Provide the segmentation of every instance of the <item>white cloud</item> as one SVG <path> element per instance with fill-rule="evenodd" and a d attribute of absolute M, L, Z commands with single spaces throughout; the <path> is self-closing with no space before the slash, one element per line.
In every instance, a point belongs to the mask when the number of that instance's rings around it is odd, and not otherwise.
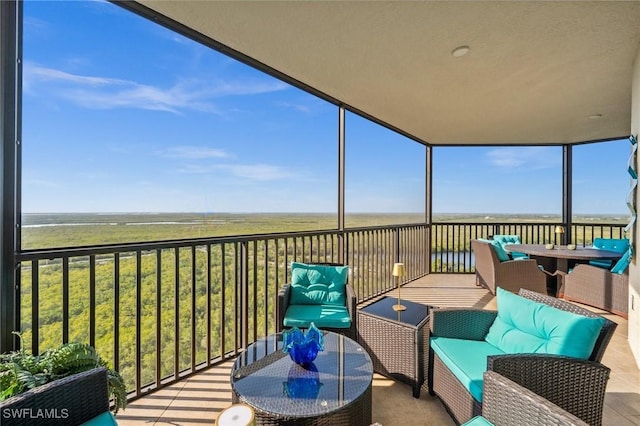
<path fill-rule="evenodd" d="M 198 164 L 185 164 L 178 168 L 176 171 L 180 173 L 191 174 L 209 174 L 215 171 L 216 166 L 207 164 L 208 165 Z"/>
<path fill-rule="evenodd" d="M 486 155 L 492 165 L 499 168 L 512 169 L 520 169 L 524 168 L 537 170 L 559 166 L 561 159 L 557 152 L 557 148 L 547 147 L 524 147 L 520 148 L 496 148 L 488 151 Z"/>
<path fill-rule="evenodd" d="M 170 147 L 164 150 L 156 152 L 161 156 L 172 158 L 197 159 L 224 158 L 231 157 L 228 153 L 220 149 L 195 146 L 176 146 L 174 147 Z"/>
<path fill-rule="evenodd" d="M 39 82 L 59 81 L 60 82 L 69 82 L 80 85 L 87 86 L 123 85 L 132 84 L 124 80 L 100 77 L 82 76 L 73 74 L 50 68 L 42 67 L 25 63 L 24 71 L 25 79 L 30 81 Z"/>
<path fill-rule="evenodd" d="M 209 174 L 221 171 L 226 172 L 235 177 L 251 181 L 271 181 L 292 178 L 295 174 L 280 167 L 266 164 L 253 164 L 249 165 L 245 164 L 206 165 L 198 164 L 188 164 L 181 167 L 178 171 L 183 173 L 196 174 Z"/>
<path fill-rule="evenodd" d="M 298 104 L 286 102 L 277 102 L 276 105 L 285 108 L 294 110 L 301 113 L 308 114 L 312 112 L 312 108 L 310 106 L 302 104 Z"/>
<path fill-rule="evenodd" d="M 24 71 L 24 88 L 27 93 L 37 93 L 41 97 L 43 91 L 49 90 L 48 96 L 52 96 L 67 100 L 83 107 L 95 109 L 130 108 L 165 111 L 176 113 L 189 110 L 220 113 L 212 100 L 218 97 L 260 94 L 288 89 L 289 86 L 282 82 L 260 79 L 237 81 L 221 81 L 213 82 L 197 80 L 182 80 L 170 87 L 163 88 L 122 79 L 74 74 L 25 62 Z"/>
<path fill-rule="evenodd" d="M 256 181 L 264 181 L 279 180 L 292 177 L 292 173 L 289 172 L 280 167 L 276 166 L 261 164 L 256 164 L 254 165 L 223 165 L 217 166 L 219 169 L 228 170 L 235 176 Z"/>
<path fill-rule="evenodd" d="M 59 187 L 58 183 L 50 180 L 34 178 L 28 178 L 23 180 L 23 184 L 26 186 L 31 186 L 45 188 L 52 188 Z"/>
<path fill-rule="evenodd" d="M 105 172 L 95 171 L 91 172 L 78 172 L 78 175 L 81 179 L 86 180 L 102 180 L 110 178 L 110 174 Z"/>

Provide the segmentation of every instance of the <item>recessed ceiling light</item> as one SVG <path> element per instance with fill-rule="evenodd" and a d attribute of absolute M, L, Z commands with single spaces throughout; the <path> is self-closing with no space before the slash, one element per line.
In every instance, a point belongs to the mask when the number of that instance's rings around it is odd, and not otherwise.
<path fill-rule="evenodd" d="M 592 115 L 591 116 L 590 114 L 589 119 L 594 119 L 592 120 L 598 119 L 602 117 L 602 114 L 598 113 Z"/>
<path fill-rule="evenodd" d="M 457 57 L 461 57 L 469 53 L 471 49 L 470 47 L 465 45 L 466 46 L 460 46 L 454 49 L 451 53 L 452 56 Z"/>

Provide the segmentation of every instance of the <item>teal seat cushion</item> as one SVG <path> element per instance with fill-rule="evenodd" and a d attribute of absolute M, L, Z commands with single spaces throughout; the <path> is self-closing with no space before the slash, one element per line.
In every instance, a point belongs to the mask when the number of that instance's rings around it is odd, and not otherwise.
<path fill-rule="evenodd" d="M 527 254 L 519 252 L 512 251 L 510 254 L 514 260 L 528 260 L 529 258 L 529 256 Z"/>
<path fill-rule="evenodd" d="M 595 318 L 583 316 L 558 309 L 545 304 L 533 301 L 498 288 L 497 293 L 498 314 L 485 339 L 489 343 L 499 348 L 506 353 L 542 353 L 569 356 L 588 360 L 605 320 L 600 317 Z"/>
<path fill-rule="evenodd" d="M 625 272 L 629 265 L 631 259 L 632 253 L 632 249 L 629 247 L 625 253 L 616 263 L 611 270 L 612 273 L 621 274 Z"/>
<path fill-rule="evenodd" d="M 505 352 L 485 341 L 457 339 L 442 337 L 432 337 L 430 340 L 430 346 L 433 350 L 452 373 L 468 390 L 473 398 L 482 403 L 483 383 L 483 375 L 487 368 L 487 356 L 504 354 Z"/>
<path fill-rule="evenodd" d="M 498 258 L 501 262 L 511 260 L 511 259 L 506 251 L 500 243 L 499 241 L 495 240 L 490 240 L 479 238 L 478 241 L 489 243 L 492 247 Z"/>
<path fill-rule="evenodd" d="M 308 328 L 312 321 L 319 328 L 350 328 L 351 324 L 351 320 L 346 306 L 327 305 L 293 304 L 288 306 L 283 323 L 285 327 L 289 327 Z"/>
<path fill-rule="evenodd" d="M 493 423 L 489 422 L 488 420 L 481 416 L 476 416 L 471 419 L 467 422 L 461 425 L 462 426 L 494 426 Z"/>
<path fill-rule="evenodd" d="M 81 426 L 117 426 L 116 420 L 112 413 L 107 411 L 97 416 L 86 422 L 81 424 Z"/>
<path fill-rule="evenodd" d="M 610 260 L 592 259 L 594 260 L 588 260 L 590 265 L 605 269 L 610 269 L 612 266 L 612 261 Z"/>
<path fill-rule="evenodd" d="M 345 291 L 348 275 L 348 266 L 338 266 L 316 265 L 295 262 L 291 262 L 291 283 L 290 304 L 324 304 L 344 306 L 346 298 Z"/>

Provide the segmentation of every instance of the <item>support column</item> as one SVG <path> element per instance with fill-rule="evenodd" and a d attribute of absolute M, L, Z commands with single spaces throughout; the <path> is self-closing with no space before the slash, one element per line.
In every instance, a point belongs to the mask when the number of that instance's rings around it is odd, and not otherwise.
<path fill-rule="evenodd" d="M 2 135 L 2 148 L 0 152 L 1 171 L 0 176 L 2 192 L 0 211 L 1 240 L 0 245 L 0 353 L 17 349 L 19 344 L 12 332 L 19 330 L 19 288 L 17 280 L 18 272 L 15 261 L 15 255 L 19 240 L 16 226 L 19 222 L 15 219 L 18 210 L 17 199 L 17 174 L 20 134 L 20 94 L 21 64 L 18 59 L 21 55 L 21 27 L 22 3 L 15 0 L 0 1 L 0 128 Z"/>
<path fill-rule="evenodd" d="M 563 176 L 562 215 L 562 222 L 565 232 L 561 236 L 561 244 L 566 245 L 569 240 L 573 242 L 574 238 L 571 234 L 572 230 L 572 145 L 563 145 Z"/>
<path fill-rule="evenodd" d="M 345 110 L 341 105 L 338 109 L 338 195 L 338 263 L 346 263 L 346 256 L 347 252 L 346 241 L 344 236 L 345 222 Z"/>
<path fill-rule="evenodd" d="M 432 256 L 431 232 L 433 220 L 432 212 L 433 194 L 432 187 L 433 189 L 433 157 L 433 147 L 425 144 L 425 222 L 427 227 L 426 246 L 424 251 L 427 257 L 426 261 L 427 269 L 426 273 L 428 274 L 432 271 L 432 266 L 431 262 Z"/>

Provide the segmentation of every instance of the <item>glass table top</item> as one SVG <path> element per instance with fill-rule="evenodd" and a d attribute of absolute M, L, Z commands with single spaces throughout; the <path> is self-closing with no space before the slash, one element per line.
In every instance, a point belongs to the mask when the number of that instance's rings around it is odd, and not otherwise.
<path fill-rule="evenodd" d="M 317 357 L 309 367 L 305 368 L 293 362 L 288 355 L 282 351 L 282 334 L 275 334 L 259 340 L 238 356 L 231 372 L 231 386 L 241 399 L 256 408 L 274 415 L 280 414 L 287 417 L 312 417 L 326 414 L 340 409 L 357 399 L 372 385 L 373 367 L 369 355 L 358 343 L 344 336 L 331 332 L 324 332 L 324 351 L 319 352 Z"/>
<path fill-rule="evenodd" d="M 426 305 L 406 300 L 401 299 L 400 304 L 406 307 L 406 310 L 402 311 L 394 311 L 393 306 L 398 304 L 398 299 L 396 298 L 387 296 L 365 307 L 361 308 L 361 311 L 388 319 L 394 320 L 415 326 L 417 326 L 428 317 L 431 306 Z"/>

